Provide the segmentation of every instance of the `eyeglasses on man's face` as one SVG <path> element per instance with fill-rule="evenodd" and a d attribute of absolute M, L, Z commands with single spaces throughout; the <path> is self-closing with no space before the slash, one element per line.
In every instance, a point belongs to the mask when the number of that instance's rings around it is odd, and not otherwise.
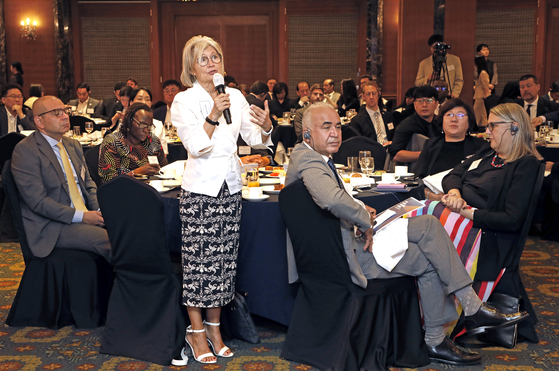
<path fill-rule="evenodd" d="M 435 102 L 435 99 L 433 98 L 419 98 L 414 100 L 416 101 L 414 102 L 421 104 L 426 103 L 431 104 Z"/>
<path fill-rule="evenodd" d="M 58 108 L 47 111 L 38 115 L 38 116 L 42 116 L 49 113 L 53 113 L 54 116 L 58 118 L 65 114 L 69 116 L 72 112 L 72 108 L 70 107 L 66 107 L 64 108 Z"/>
<path fill-rule="evenodd" d="M 209 59 L 208 57 L 204 55 L 199 58 L 198 59 L 197 61 L 200 67 L 206 67 L 209 62 L 209 61 L 211 57 L 212 62 L 216 64 L 220 63 L 221 61 L 221 55 L 217 54 L 212 54 Z"/>
<path fill-rule="evenodd" d="M 21 95 L 17 95 L 14 94 L 10 95 L 5 96 L 5 98 L 18 99 L 23 99 L 23 95 L 19 94 Z"/>
<path fill-rule="evenodd" d="M 137 124 L 140 129 L 143 130 L 147 128 L 149 132 L 150 131 L 151 132 L 154 126 L 153 124 L 149 124 L 143 123 L 139 121 L 134 117 L 133 118 L 133 119 Z"/>

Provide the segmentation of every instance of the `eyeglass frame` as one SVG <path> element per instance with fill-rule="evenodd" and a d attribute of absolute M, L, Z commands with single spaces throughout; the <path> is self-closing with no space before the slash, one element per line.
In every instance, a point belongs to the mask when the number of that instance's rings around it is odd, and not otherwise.
<path fill-rule="evenodd" d="M 22 95 L 18 95 L 20 96 L 14 95 L 8 95 L 4 96 L 4 98 L 18 99 L 22 99 L 25 97 Z"/>
<path fill-rule="evenodd" d="M 435 98 L 418 98 L 414 101 L 420 104 L 426 103 L 431 104 L 437 101 L 436 100 Z"/>
<path fill-rule="evenodd" d="M 469 115 L 467 113 L 457 112 L 459 113 L 448 112 L 442 117 L 448 117 L 451 119 L 455 118 L 460 119 L 464 118 L 465 117 Z"/>
<path fill-rule="evenodd" d="M 139 121 L 134 117 L 131 118 L 137 123 L 137 124 L 140 129 L 143 130 L 147 128 L 149 132 L 152 132 L 154 127 L 154 124 L 150 124 L 150 125 L 143 123 Z"/>
<path fill-rule="evenodd" d="M 48 113 L 54 113 L 54 116 L 58 118 L 62 117 L 64 113 L 69 116 L 70 116 L 72 112 L 72 108 L 70 107 L 66 107 L 64 108 L 56 108 L 42 113 L 37 115 L 38 116 L 42 116 Z M 60 114 L 56 114 L 56 110 L 57 111 L 60 110 L 61 112 Z"/>
<path fill-rule="evenodd" d="M 196 61 L 200 67 L 206 67 L 211 59 L 213 63 L 217 64 L 221 63 L 222 59 L 222 58 L 221 54 L 217 53 L 213 53 L 209 58 L 207 56 L 203 55 L 196 59 Z M 207 59 L 206 63 L 202 64 L 201 62 L 202 58 L 206 58 Z M 217 57 L 219 59 L 218 61 L 214 60 L 214 57 Z"/>
<path fill-rule="evenodd" d="M 494 132 L 493 131 L 496 125 L 503 124 L 511 124 L 511 127 L 514 122 L 500 121 L 496 121 L 498 122 L 488 122 L 487 124 L 487 128 L 490 132 Z"/>

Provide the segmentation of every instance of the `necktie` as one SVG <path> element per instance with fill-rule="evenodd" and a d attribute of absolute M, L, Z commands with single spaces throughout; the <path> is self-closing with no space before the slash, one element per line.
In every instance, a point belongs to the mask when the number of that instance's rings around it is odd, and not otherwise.
<path fill-rule="evenodd" d="M 382 128 L 380 120 L 380 116 L 379 112 L 375 112 L 374 115 L 374 123 L 377 136 L 377 142 L 381 144 L 384 143 L 384 137 L 382 132 Z"/>
<path fill-rule="evenodd" d="M 529 117 L 531 117 L 531 109 L 532 105 L 530 103 L 527 107 L 526 111 Z"/>
<path fill-rule="evenodd" d="M 71 166 L 68 157 L 64 148 L 61 142 L 55 144 L 59 149 L 67 181 L 71 199 L 75 209 L 80 210 L 85 212 L 88 211 L 78 190 Z"/>
<path fill-rule="evenodd" d="M 339 187 L 345 190 L 345 188 L 341 182 L 341 181 L 340 177 L 339 177 L 333 161 L 332 158 L 329 158 L 328 162 L 327 160 L 327 163 L 334 175 L 338 183 Z"/>

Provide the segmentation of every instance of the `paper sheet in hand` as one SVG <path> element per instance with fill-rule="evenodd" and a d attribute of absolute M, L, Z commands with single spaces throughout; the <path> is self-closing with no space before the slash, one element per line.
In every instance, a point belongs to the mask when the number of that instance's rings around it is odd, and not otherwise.
<path fill-rule="evenodd" d="M 445 171 L 425 177 L 423 180 L 424 184 L 431 189 L 431 191 L 437 194 L 444 193 L 442 185 L 442 182 L 443 178 L 453 169 L 448 169 L 450 170 Z"/>
<path fill-rule="evenodd" d="M 411 197 L 393 206 L 388 209 L 377 215 L 376 219 L 377 223 L 374 229 L 374 233 L 379 231 L 402 216 L 409 212 L 424 206 L 423 202 L 420 201 L 412 197 Z"/>

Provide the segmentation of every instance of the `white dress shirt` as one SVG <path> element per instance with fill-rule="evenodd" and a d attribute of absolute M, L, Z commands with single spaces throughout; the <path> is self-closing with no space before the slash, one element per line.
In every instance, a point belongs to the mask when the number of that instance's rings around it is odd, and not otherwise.
<path fill-rule="evenodd" d="M 6 110 L 8 121 L 8 129 L 7 133 L 16 132 L 17 132 L 17 117 L 12 115 L 9 110 L 5 107 L 3 108 Z"/>

